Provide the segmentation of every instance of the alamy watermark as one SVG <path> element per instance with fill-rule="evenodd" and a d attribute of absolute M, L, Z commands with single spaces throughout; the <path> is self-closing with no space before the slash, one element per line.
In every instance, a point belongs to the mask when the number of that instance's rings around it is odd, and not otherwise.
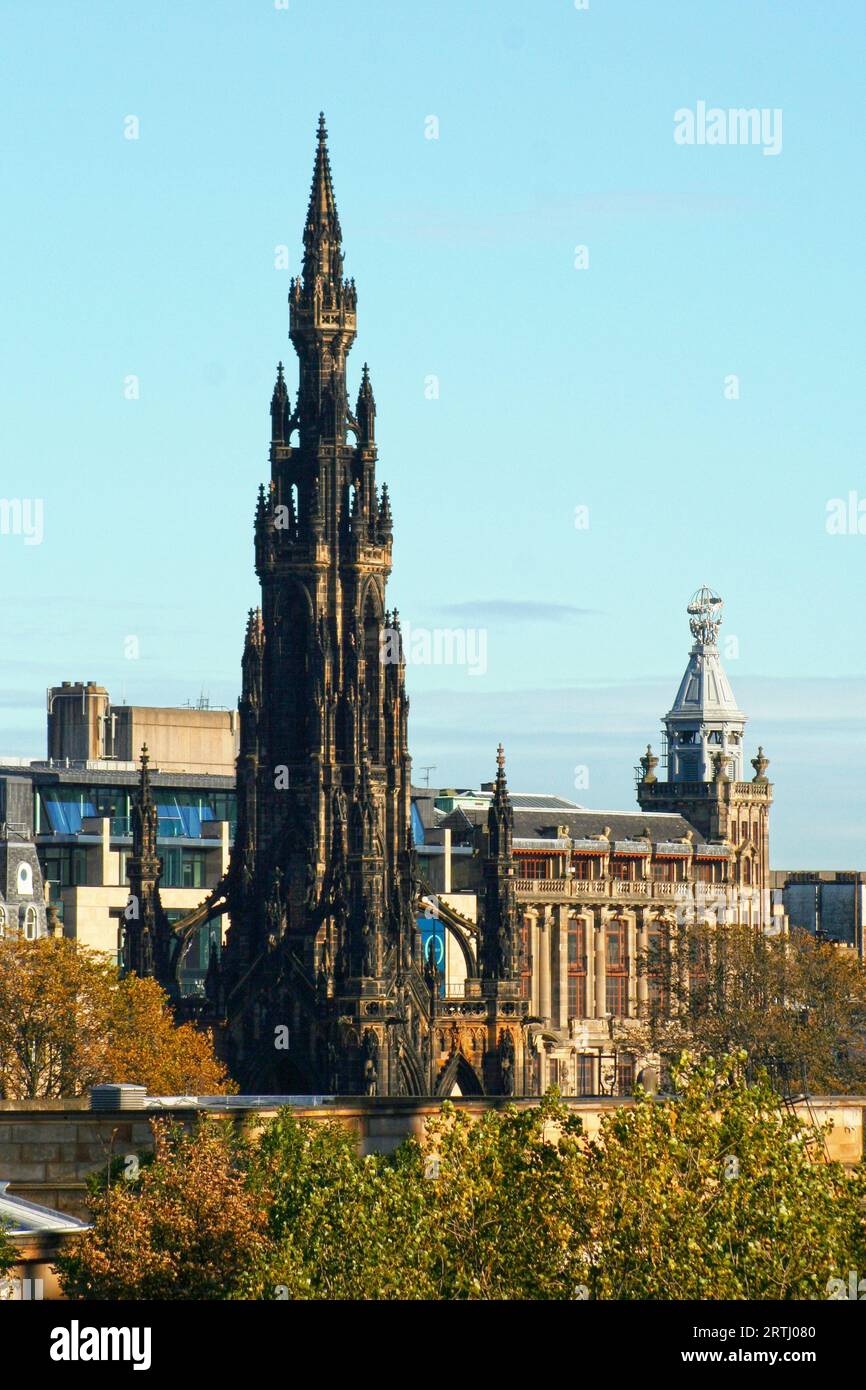
<path fill-rule="evenodd" d="M 745 145 L 760 146 L 764 156 L 776 156 L 782 152 L 782 108 L 732 108 L 710 107 L 705 100 L 698 100 L 694 108 L 681 108 L 674 112 L 674 142 L 680 145 Z"/>
<path fill-rule="evenodd" d="M 26 545 L 40 545 L 44 537 L 44 504 L 41 498 L 8 499 L 0 497 L 0 536 L 22 536 Z"/>
<path fill-rule="evenodd" d="M 487 670 L 487 630 L 482 628 L 436 628 L 414 627 L 405 622 L 401 629 L 383 628 L 380 639 L 380 660 L 383 665 L 398 664 L 402 658 L 407 665 L 465 666 L 470 676 L 483 676 Z"/>

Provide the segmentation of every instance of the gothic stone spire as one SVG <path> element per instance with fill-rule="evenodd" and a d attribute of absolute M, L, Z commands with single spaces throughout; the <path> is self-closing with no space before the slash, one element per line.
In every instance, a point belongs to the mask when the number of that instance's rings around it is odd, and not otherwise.
<path fill-rule="evenodd" d="M 127 861 L 130 895 L 125 915 L 124 972 L 156 978 L 176 1001 L 178 992 L 175 972 L 176 944 L 160 900 L 159 886 L 162 864 L 157 851 L 158 814 L 151 787 L 147 744 L 141 750 L 139 789 L 131 812 L 132 851 Z"/>

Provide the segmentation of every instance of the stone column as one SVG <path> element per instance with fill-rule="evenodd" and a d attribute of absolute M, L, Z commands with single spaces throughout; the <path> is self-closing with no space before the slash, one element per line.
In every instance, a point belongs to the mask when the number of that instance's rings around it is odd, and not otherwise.
<path fill-rule="evenodd" d="M 627 986 L 627 1016 L 631 1018 L 637 1017 L 637 964 L 636 959 L 637 933 L 635 915 L 630 915 L 627 922 L 626 937 L 629 972 Z"/>
<path fill-rule="evenodd" d="M 548 1022 L 551 1018 L 551 951 L 552 917 L 549 911 L 545 911 L 539 924 L 539 1007 L 538 1011 L 540 1016 Z"/>
<path fill-rule="evenodd" d="M 532 967 L 531 972 L 531 988 L 530 993 L 531 1013 L 536 1016 L 540 1015 L 539 998 L 539 992 L 540 982 L 539 978 L 540 964 L 540 933 L 537 909 L 532 909 L 530 916 L 530 925 L 529 932 Z"/>
<path fill-rule="evenodd" d="M 594 914 L 592 909 L 585 909 L 582 913 L 586 968 L 585 1001 L 584 1017 L 593 1017 L 595 1013 L 594 1005 L 595 997 L 595 957 L 594 934 Z"/>
<path fill-rule="evenodd" d="M 636 984 L 636 997 L 638 1009 L 638 1015 L 642 1018 L 646 1016 L 649 996 L 649 986 L 646 972 L 646 964 L 649 941 L 648 927 L 650 913 L 650 909 L 642 909 L 640 923 L 637 933 L 637 953 L 640 960 L 635 962 L 634 969 L 637 977 Z"/>
<path fill-rule="evenodd" d="M 606 988 L 606 918 L 603 910 L 599 910 L 594 916 L 595 979 L 595 1018 L 604 1019 L 607 1011 Z"/>

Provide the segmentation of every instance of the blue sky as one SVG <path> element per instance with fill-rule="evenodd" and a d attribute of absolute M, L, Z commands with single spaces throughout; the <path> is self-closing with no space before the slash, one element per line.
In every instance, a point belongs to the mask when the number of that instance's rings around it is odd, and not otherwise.
<path fill-rule="evenodd" d="M 568 0 L 440 0 L 436 5 L 344 0 L 149 0 L 136 4 L 17 0 L 0 19 L 4 298 L 0 372 L 3 497 L 43 500 L 43 544 L 0 534 L 2 752 L 39 755 L 44 745 L 44 687 L 63 678 L 94 678 L 130 702 L 235 701 L 245 610 L 256 601 L 251 524 L 257 484 L 267 474 L 268 402 L 277 358 L 295 369 L 287 339 L 287 271 L 274 269 L 275 247 L 285 244 L 297 269 L 318 109 L 326 111 L 348 271 L 359 284 L 359 336 L 350 361 L 353 388 L 366 358 L 377 397 L 380 474 L 392 489 L 397 534 L 390 595 L 414 626 L 463 626 L 487 632 L 485 674 L 450 666 L 410 668 L 412 754 L 443 785 L 491 777 L 497 741 L 506 743 L 512 786 L 573 794 L 588 805 L 630 807 L 633 765 L 673 697 L 687 657 L 686 600 L 705 581 L 725 597 L 725 635 L 738 639 L 726 668 L 777 786 L 772 839 L 774 864 L 862 867 L 866 858 L 866 660 L 862 638 L 866 535 L 826 533 L 827 502 L 866 495 L 864 456 L 864 7 L 856 0 L 791 7 L 767 0 L 591 0 L 588 12 Z M 674 112 L 698 105 L 782 109 L 782 150 L 674 143 Z M 574 766 L 587 767 L 590 787 L 574 792 Z M 139 377 L 140 399 L 125 399 L 124 378 Z M 128 115 L 140 120 L 139 139 L 123 138 Z M 575 246 L 588 247 L 589 268 L 575 269 Z M 128 635 L 139 638 L 138 660 L 123 656 Z M 575 528 L 575 507 L 588 507 L 588 530 Z M 729 375 L 739 377 L 739 399 L 725 399 Z"/>

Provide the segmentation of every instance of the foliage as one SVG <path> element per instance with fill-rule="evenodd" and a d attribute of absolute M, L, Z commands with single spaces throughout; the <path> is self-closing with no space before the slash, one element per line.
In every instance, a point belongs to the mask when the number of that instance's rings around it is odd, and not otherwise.
<path fill-rule="evenodd" d="M 93 1228 L 63 1251 L 57 1261 L 66 1294 L 71 1298 L 105 1300 L 225 1299 L 248 1268 L 263 1256 L 266 1246 L 266 1216 L 262 1205 L 253 1198 L 247 1186 L 245 1152 L 235 1139 L 230 1120 L 204 1120 L 190 1135 L 180 1126 L 161 1120 L 154 1120 L 154 1157 L 131 1183 L 120 1179 L 92 1198 Z"/>
<path fill-rule="evenodd" d="M 7 1099 L 58 1098 L 79 1094 L 95 1083 L 121 1081 L 145 1085 L 152 1094 L 186 1092 L 217 1093 L 232 1089 L 223 1066 L 215 1059 L 211 1038 L 189 1025 L 175 1026 L 166 995 L 154 981 L 131 976 L 119 980 L 116 967 L 99 953 L 89 951 L 64 938 L 43 938 L 33 941 L 14 937 L 0 940 L 0 1096 Z"/>
<path fill-rule="evenodd" d="M 446 1102 L 419 1139 L 407 1139 L 392 1154 L 360 1156 L 355 1135 L 334 1120 L 316 1120 L 285 1109 L 267 1123 L 257 1143 L 241 1146 L 226 1129 L 205 1121 L 190 1135 L 157 1127 L 157 1154 L 133 1184 L 114 1182 L 93 1195 L 94 1228 L 63 1261 L 65 1287 L 73 1297 L 424 1300 L 649 1299 L 784 1299 L 825 1297 L 828 1278 L 866 1267 L 865 1174 L 823 1161 L 822 1145 L 788 1113 L 765 1083 L 747 1084 L 739 1058 L 684 1058 L 676 1076 L 677 1094 L 661 1100 L 639 1094 L 634 1105 L 604 1114 L 598 1134 L 588 1138 L 554 1091 L 537 1104 L 488 1107 L 480 1115 Z"/>
<path fill-rule="evenodd" d="M 167 995 L 154 980 L 128 975 L 112 989 L 112 1007 L 105 1055 L 101 1062 L 103 1080 L 118 1078 L 130 1083 L 145 1085 L 151 1095 L 195 1094 L 210 1095 L 237 1091 L 223 1064 L 215 1057 L 211 1035 L 187 1023 L 177 1025 L 174 1021 Z"/>
<path fill-rule="evenodd" d="M 17 1261 L 18 1255 L 16 1248 L 8 1233 L 8 1227 L 0 1220 L 0 1277 L 1 1279 Z"/>
<path fill-rule="evenodd" d="M 588 1147 L 586 1162 L 575 1168 L 574 1210 L 587 1258 L 586 1279 L 591 1297 L 606 1299 L 783 1299 L 824 1297 L 828 1278 L 850 1268 L 865 1267 L 864 1173 L 847 1173 L 839 1164 L 823 1162 L 797 1119 L 779 1107 L 778 1098 L 766 1084 L 745 1085 L 739 1068 L 740 1059 L 685 1061 L 675 1077 L 678 1095 L 660 1104 L 642 1095 L 634 1106 L 604 1117 L 599 1135 Z"/>
<path fill-rule="evenodd" d="M 266 1298 L 280 1285 L 293 1297 L 386 1299 L 543 1298 L 570 1295 L 576 1263 L 562 1174 L 580 1126 L 553 1095 L 522 1111 L 511 1105 L 474 1118 L 448 1104 L 427 1126 L 422 1143 L 408 1139 L 391 1155 L 358 1156 L 355 1137 L 336 1123 L 297 1118 L 285 1109 L 265 1133 L 253 1162 L 253 1180 L 267 1204 L 277 1257 L 249 1286 Z"/>
<path fill-rule="evenodd" d="M 268 1210 L 272 1250 L 270 1259 L 251 1276 L 247 1290 L 252 1297 L 269 1298 L 283 1296 L 322 1299 L 416 1299 L 436 1296 L 430 1273 L 430 1184 L 424 1181 L 421 1148 L 412 1140 L 402 1143 L 393 1155 L 359 1156 L 355 1135 L 336 1122 L 296 1117 L 287 1108 L 266 1128 L 252 1162 L 251 1184 Z"/>
<path fill-rule="evenodd" d="M 431 1240 L 438 1297 L 450 1299 L 530 1299 L 573 1298 L 581 1277 L 581 1253 L 574 1240 L 572 1170 L 581 1160 L 580 1125 L 552 1091 L 536 1106 L 487 1110 L 478 1120 L 446 1103 L 439 1118 L 427 1127 L 425 1153 L 439 1158 L 439 1176 L 433 1188 Z"/>
<path fill-rule="evenodd" d="M 815 1093 L 861 1093 L 866 1091 L 866 968 L 855 952 L 815 940 L 814 935 L 799 930 L 773 938 L 748 926 L 686 923 L 639 959 L 638 969 L 653 982 L 655 1002 L 637 1028 L 620 1034 L 620 1041 L 635 1049 L 675 1056 L 682 1050 L 718 1059 L 743 1050 L 757 1063 L 779 1062 L 794 1076 L 805 1075 L 809 1089 Z"/>

